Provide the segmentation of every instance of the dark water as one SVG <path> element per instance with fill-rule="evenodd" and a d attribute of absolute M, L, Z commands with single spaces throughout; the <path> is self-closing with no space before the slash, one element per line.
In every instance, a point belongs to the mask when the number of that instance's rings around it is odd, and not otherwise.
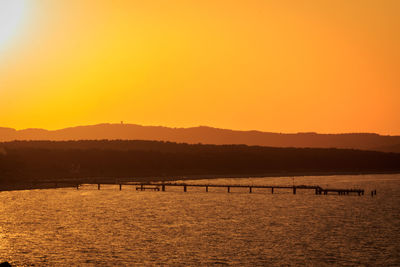
<path fill-rule="evenodd" d="M 295 196 L 288 190 L 275 190 L 273 196 L 269 190 L 255 189 L 251 195 L 246 189 L 232 189 L 229 195 L 225 189 L 210 188 L 209 193 L 205 193 L 203 188 L 189 188 L 187 193 L 182 192 L 182 188 L 167 188 L 167 192 L 136 192 L 133 186 L 119 191 L 117 186 L 104 186 L 99 192 L 96 186 L 85 185 L 81 190 L 71 189 L 60 189 L 0 192 L 0 261 L 8 261 L 17 266 L 35 265 L 40 266 L 93 266 L 172 265 L 176 266 L 233 265 L 258 266 L 275 265 L 313 265 L 317 266 L 332 265 L 357 266 L 361 265 L 400 266 L 400 175 L 367 175 L 363 176 L 339 176 L 292 178 L 224 179 L 209 181 L 192 181 L 198 183 L 209 182 L 255 184 L 305 184 L 347 188 L 360 187 L 367 190 L 366 196 L 316 195 L 312 192 L 299 191 Z M 377 196 L 372 198 L 368 192 L 377 189 Z"/>

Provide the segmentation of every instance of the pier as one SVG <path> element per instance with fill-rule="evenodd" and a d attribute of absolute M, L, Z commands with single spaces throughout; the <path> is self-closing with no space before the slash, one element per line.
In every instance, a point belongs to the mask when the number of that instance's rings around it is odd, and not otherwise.
<path fill-rule="evenodd" d="M 189 188 L 204 188 L 204 192 L 209 192 L 211 188 L 225 188 L 227 193 L 231 193 L 231 189 L 238 188 L 247 189 L 249 193 L 254 193 L 256 189 L 270 189 L 271 195 L 282 189 L 290 190 L 294 195 L 300 190 L 312 190 L 317 195 L 333 195 L 331 194 L 340 195 L 357 195 L 359 196 L 364 195 L 364 189 L 359 189 L 351 188 L 353 189 L 337 188 L 323 188 L 317 185 L 254 185 L 232 184 L 195 184 L 185 183 L 163 182 L 130 182 L 102 183 L 93 182 L 91 183 L 84 182 L 75 184 L 76 188 L 79 189 L 81 185 L 86 184 L 97 184 L 97 189 L 100 190 L 102 184 L 113 185 L 118 185 L 120 190 L 127 186 L 135 186 L 137 191 L 148 191 L 146 190 L 166 192 L 168 187 L 181 187 L 183 192 L 188 192 Z"/>
<path fill-rule="evenodd" d="M 284 189 L 291 190 L 295 195 L 298 190 L 313 190 L 316 195 L 326 195 L 330 194 L 345 195 L 355 194 L 360 196 L 365 194 L 363 189 L 341 189 L 323 188 L 319 186 L 299 185 L 288 186 L 276 185 L 252 185 L 230 184 L 199 184 L 177 183 L 142 183 L 140 184 L 157 186 L 161 187 L 161 191 L 165 192 L 167 187 L 182 187 L 184 192 L 188 192 L 187 191 L 189 187 L 201 187 L 205 189 L 205 192 L 209 192 L 209 188 L 226 188 L 228 194 L 231 192 L 231 188 L 247 188 L 249 193 L 253 193 L 253 189 L 270 189 L 272 195 L 278 189 Z"/>
<path fill-rule="evenodd" d="M 57 187 L 75 187 L 78 191 L 82 185 L 97 185 L 97 189 L 101 191 L 102 185 L 114 185 L 119 186 L 119 191 L 123 190 L 123 187 L 135 187 L 136 191 L 155 191 L 166 192 L 169 187 L 181 187 L 183 192 L 188 192 L 192 188 L 204 188 L 204 192 L 209 192 L 213 188 L 225 188 L 227 193 L 231 193 L 231 190 L 235 188 L 247 189 L 247 192 L 251 194 L 257 191 L 257 189 L 264 189 L 263 192 L 265 192 L 265 189 L 269 189 L 271 194 L 275 193 L 279 190 L 288 190 L 295 195 L 299 190 L 304 191 L 313 191 L 317 195 L 356 195 L 360 196 L 364 195 L 365 191 L 364 189 L 356 188 L 324 188 L 318 185 L 258 185 L 228 184 L 214 184 L 210 183 L 204 184 L 197 184 L 181 182 L 167 182 L 163 181 L 153 182 L 140 182 L 118 181 L 120 180 L 110 181 L 89 180 L 79 180 L 69 181 L 65 180 L 49 181 L 37 181 L 36 183 L 54 184 Z M 377 195 L 375 190 L 371 192 L 371 196 Z M 221 193 L 221 190 L 217 191 Z"/>

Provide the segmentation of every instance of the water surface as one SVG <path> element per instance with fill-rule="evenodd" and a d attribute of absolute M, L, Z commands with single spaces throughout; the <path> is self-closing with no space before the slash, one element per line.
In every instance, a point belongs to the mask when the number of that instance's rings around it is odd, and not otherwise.
<path fill-rule="evenodd" d="M 290 190 L 276 190 L 272 195 L 269 189 L 254 189 L 251 195 L 247 189 L 233 188 L 229 195 L 224 188 L 210 188 L 207 194 L 203 188 L 189 188 L 185 194 L 182 188 L 167 187 L 167 192 L 137 192 L 134 186 L 125 186 L 121 192 L 118 186 L 102 186 L 100 192 L 95 185 L 85 185 L 79 191 L 72 188 L 0 192 L 0 261 L 8 261 L 17 266 L 37 265 L 64 266 L 97 265 L 116 266 L 165 265 L 187 266 L 200 265 L 244 265 L 248 266 L 283 265 L 367 265 L 400 266 L 400 175 L 365 175 L 357 176 L 298 177 L 294 179 L 285 177 L 273 178 L 223 179 L 190 181 L 194 183 L 215 183 L 297 185 L 319 185 L 323 187 L 365 188 L 367 195 L 361 196 L 315 195 L 313 191 L 299 191 L 294 196 Z M 374 198 L 368 194 L 373 189 L 378 191 Z"/>

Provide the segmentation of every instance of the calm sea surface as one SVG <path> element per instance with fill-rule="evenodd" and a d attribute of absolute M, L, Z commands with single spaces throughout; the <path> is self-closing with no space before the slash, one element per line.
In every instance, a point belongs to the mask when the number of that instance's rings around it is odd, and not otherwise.
<path fill-rule="evenodd" d="M 0 261 L 8 261 L 16 266 L 77 266 L 86 265 L 93 266 L 172 265 L 176 266 L 233 265 L 258 266 L 277 265 L 333 265 L 356 266 L 361 265 L 400 266 L 400 175 L 367 175 L 363 176 L 339 176 L 317 177 L 276 178 L 224 179 L 195 181 L 191 183 L 277 184 L 282 185 L 302 184 L 349 188 L 358 187 L 366 189 L 366 196 L 315 195 L 313 191 L 299 191 L 294 196 L 290 190 L 275 190 L 274 195 L 267 189 L 253 189 L 253 194 L 249 194 L 247 189 L 232 189 L 229 195 L 224 188 L 210 188 L 207 194 L 203 188 L 188 188 L 187 194 L 180 188 L 167 187 L 167 192 L 136 192 L 134 186 L 125 186 L 121 192 L 117 186 L 103 186 L 99 192 L 96 186 L 86 185 L 79 189 L 58 189 L 0 192 Z M 374 188 L 378 194 L 372 198 L 369 193 Z"/>

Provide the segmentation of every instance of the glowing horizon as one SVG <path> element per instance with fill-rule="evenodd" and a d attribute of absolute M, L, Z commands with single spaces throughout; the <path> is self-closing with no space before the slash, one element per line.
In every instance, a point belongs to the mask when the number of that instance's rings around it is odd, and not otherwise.
<path fill-rule="evenodd" d="M 14 3 L 24 3 L 24 9 L 14 9 L 25 17 L 20 21 L 10 14 L 0 20 L 16 26 L 0 28 L 0 127 L 58 129 L 74 126 L 123 121 L 127 123 L 173 127 L 191 127 L 200 125 L 239 130 L 257 130 L 271 132 L 308 132 L 331 133 L 366 132 L 395 135 L 400 135 L 400 108 L 397 103 L 400 98 L 400 34 L 400 2 L 395 0 L 375 1 L 308 1 L 304 3 L 289 1 L 141 1 L 77 1 L 28 1 L 19 0 Z M 0 5 L 13 1 L 3 0 Z"/>

